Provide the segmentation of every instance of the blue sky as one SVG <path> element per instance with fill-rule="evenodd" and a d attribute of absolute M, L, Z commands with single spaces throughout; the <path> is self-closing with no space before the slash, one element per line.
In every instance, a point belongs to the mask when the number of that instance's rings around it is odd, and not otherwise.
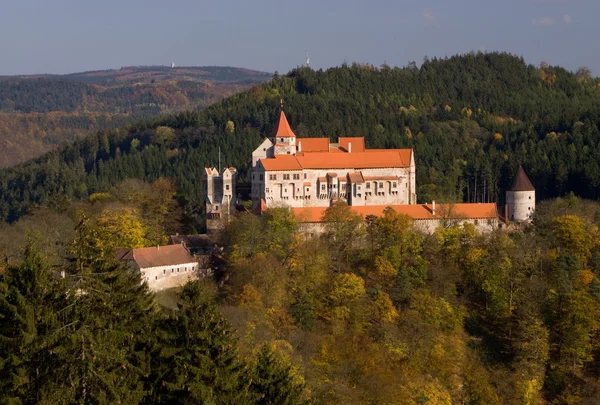
<path fill-rule="evenodd" d="M 588 66 L 595 76 L 600 76 L 600 30 L 596 21 L 600 13 L 600 0 L 375 0 L 367 1 L 345 0 L 297 0 L 293 1 L 233 0 L 206 1 L 177 0 L 2 0 L 0 4 L 0 74 L 67 73 L 135 65 L 168 65 L 172 60 L 178 65 L 229 65 L 283 73 L 303 63 L 308 49 L 313 68 L 324 68 L 350 62 L 404 66 L 410 61 L 421 63 L 425 55 L 441 57 L 472 51 L 505 51 L 523 56 L 527 62 L 535 64 L 544 61 L 574 70 L 581 66 Z"/>

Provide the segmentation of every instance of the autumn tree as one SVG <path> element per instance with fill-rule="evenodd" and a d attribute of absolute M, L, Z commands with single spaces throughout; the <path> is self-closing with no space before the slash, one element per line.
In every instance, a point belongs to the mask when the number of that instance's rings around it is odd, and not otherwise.
<path fill-rule="evenodd" d="M 160 126 L 155 129 L 154 135 L 152 139 L 154 143 L 160 146 L 172 147 L 174 143 L 176 138 L 174 129 L 166 126 Z"/>

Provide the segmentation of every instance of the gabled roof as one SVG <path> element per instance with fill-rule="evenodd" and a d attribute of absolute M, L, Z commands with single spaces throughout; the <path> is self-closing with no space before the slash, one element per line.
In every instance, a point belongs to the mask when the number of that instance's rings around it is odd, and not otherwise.
<path fill-rule="evenodd" d="M 260 159 L 261 164 L 265 169 L 267 171 L 292 170 L 301 170 L 302 168 L 296 156 L 290 155 L 276 155 L 272 158 L 266 158 Z"/>
<path fill-rule="evenodd" d="M 276 138 L 289 137 L 296 137 L 296 136 L 291 129 L 283 110 L 281 110 L 279 118 L 276 123 L 272 133 L 273 138 L 278 137 Z"/>
<path fill-rule="evenodd" d="M 298 152 L 304 152 L 302 153 L 311 152 L 329 152 L 329 138 L 302 138 L 297 140 L 297 146 Z"/>
<path fill-rule="evenodd" d="M 388 150 L 376 153 L 359 152 L 355 153 L 338 153 L 334 154 L 328 153 L 315 153 L 298 156 L 297 159 L 302 168 L 311 169 L 346 169 L 387 168 L 406 167 L 410 165 L 410 159 L 406 162 L 403 160 L 404 150 Z M 410 156 L 410 150 L 408 150 L 408 156 Z"/>
<path fill-rule="evenodd" d="M 174 245 L 162 246 L 125 250 L 119 249 L 117 252 L 117 259 L 122 260 L 132 260 L 137 264 L 139 268 L 146 268 L 164 266 L 185 264 L 197 262 L 180 243 Z"/>
<path fill-rule="evenodd" d="M 364 183 L 364 179 L 362 173 L 360 172 L 351 172 L 353 173 L 348 173 L 348 180 L 352 183 Z"/>
<path fill-rule="evenodd" d="M 339 137 L 338 142 L 340 148 L 347 152 L 349 151 L 349 144 L 351 144 L 351 153 L 360 152 L 365 152 L 365 146 L 364 137 Z"/>
<path fill-rule="evenodd" d="M 511 187 L 509 191 L 535 191 L 535 189 L 525 172 L 521 165 L 520 166 L 514 179 Z"/>
<path fill-rule="evenodd" d="M 391 208 L 398 213 L 406 215 L 416 220 L 437 219 L 490 219 L 497 218 L 497 212 L 495 203 L 459 203 L 455 204 L 436 204 L 436 215 L 433 215 L 433 208 L 431 204 L 391 205 Z M 310 207 L 306 208 L 290 208 L 299 222 L 321 222 L 327 207 Z M 360 215 L 364 218 L 369 215 L 381 216 L 388 205 L 379 205 L 377 206 L 351 206 L 352 210 Z"/>

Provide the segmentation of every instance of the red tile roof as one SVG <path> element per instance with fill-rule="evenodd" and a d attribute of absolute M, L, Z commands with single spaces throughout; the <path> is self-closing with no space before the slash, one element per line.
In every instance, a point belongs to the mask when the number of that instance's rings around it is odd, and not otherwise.
<path fill-rule="evenodd" d="M 410 163 L 410 158 L 406 163 L 403 159 L 403 155 L 407 155 L 401 150 L 388 150 L 384 152 L 374 153 L 356 152 L 358 153 L 312 153 L 297 157 L 298 161 L 302 168 L 311 169 L 347 169 L 352 168 L 356 169 L 377 168 L 407 167 Z"/>
<path fill-rule="evenodd" d="M 301 170 L 302 167 L 298 161 L 297 157 L 292 155 L 276 155 L 272 158 L 266 158 L 260 159 L 261 164 L 262 164 L 266 171 L 294 170 Z"/>
<path fill-rule="evenodd" d="M 497 218 L 497 212 L 495 203 L 459 203 L 455 204 L 436 204 L 436 216 L 433 215 L 431 204 L 395 205 L 390 206 L 398 213 L 407 215 L 416 220 L 449 218 L 460 219 L 488 219 Z M 321 222 L 327 207 L 309 207 L 305 208 L 290 208 L 299 222 Z M 383 212 L 388 206 L 384 205 L 376 206 L 351 206 L 351 209 L 362 216 L 363 218 L 369 215 L 382 216 Z"/>
<path fill-rule="evenodd" d="M 121 260 L 133 260 L 137 264 L 139 268 L 145 268 L 193 263 L 197 261 L 194 257 L 190 255 L 183 245 L 179 244 L 155 247 L 132 249 L 127 251 L 119 250 L 117 258 Z"/>
<path fill-rule="evenodd" d="M 353 173 L 348 173 L 348 178 L 351 183 L 364 183 L 364 179 L 361 172 L 351 172 Z"/>
<path fill-rule="evenodd" d="M 295 137 L 295 135 L 291 129 L 284 112 L 281 110 L 279 118 L 274 128 L 272 133 L 272 137 L 278 137 L 276 138 L 287 137 Z"/>
<path fill-rule="evenodd" d="M 364 137 L 339 137 L 338 141 L 340 148 L 347 152 L 349 148 L 348 145 L 351 144 L 351 153 L 360 152 L 365 152 L 365 148 Z"/>
<path fill-rule="evenodd" d="M 297 150 L 300 152 L 329 152 L 329 138 L 302 138 L 297 140 Z"/>

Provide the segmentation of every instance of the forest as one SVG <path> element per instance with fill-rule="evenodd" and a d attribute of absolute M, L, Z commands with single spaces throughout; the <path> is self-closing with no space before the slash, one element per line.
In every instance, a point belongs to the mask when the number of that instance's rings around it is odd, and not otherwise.
<path fill-rule="evenodd" d="M 0 171 L 0 404 L 144 404 L 149 403 L 264 404 L 351 404 L 588 405 L 600 403 L 600 206 L 598 202 L 600 105 L 600 81 L 581 70 L 573 74 L 559 67 L 527 65 L 521 58 L 501 53 L 473 53 L 396 68 L 353 64 L 322 71 L 299 68 L 201 110 L 182 112 L 95 133 L 21 164 Z M 481 235 L 470 225 L 447 224 L 430 235 L 416 231 L 410 218 L 390 210 L 364 221 L 341 203 L 324 212 L 325 234 L 312 238 L 303 237 L 288 210 L 272 207 L 260 217 L 245 213 L 235 218 L 216 242 L 215 275 L 177 289 L 154 293 L 113 256 L 116 248 L 161 245 L 171 234 L 203 232 L 203 168 L 217 163 L 219 148 L 223 163 L 239 168 L 241 180 L 247 179 L 251 152 L 272 129 L 281 101 L 297 136 L 365 136 L 368 148 L 413 147 L 416 157 L 419 201 L 495 201 L 502 204 L 504 193 L 519 165 L 523 165 L 535 186 L 539 202 L 531 224 Z"/>
<path fill-rule="evenodd" d="M 152 67 L 132 67 L 113 70 L 88 72 L 64 75 L 12 76 L 0 77 L 0 167 L 8 167 L 36 157 L 51 150 L 97 131 L 120 127 L 131 123 L 149 119 L 158 115 L 188 110 L 200 110 L 217 101 L 269 79 L 269 74 L 245 69 L 226 67 L 182 67 L 172 68 L 156 66 Z"/>
<path fill-rule="evenodd" d="M 188 230 L 202 232 L 204 201 L 201 168 L 217 164 L 220 148 L 223 163 L 238 168 L 241 180 L 247 179 L 251 151 L 272 131 L 282 98 L 288 120 L 299 137 L 364 136 L 369 148 L 413 147 L 415 151 L 417 171 L 417 197 L 420 202 L 437 201 L 504 202 L 504 193 L 519 165 L 523 165 L 542 200 L 566 195 L 570 192 L 583 198 L 597 199 L 600 182 L 600 135 L 600 81 L 582 72 L 573 73 L 559 67 L 527 65 L 522 58 L 502 53 L 473 53 L 442 59 L 426 60 L 419 69 L 413 64 L 400 68 L 352 64 L 321 71 L 299 68 L 212 105 L 204 111 L 187 111 L 128 126 L 98 132 L 30 161 L 0 171 L 0 220 L 13 222 L 34 207 L 47 204 L 59 196 L 85 201 L 91 194 L 106 191 L 129 177 L 151 182 L 161 177 L 173 179 Z"/>
<path fill-rule="evenodd" d="M 15 404 L 147 404 L 307 404 L 490 405 L 597 404 L 600 400 L 600 204 L 571 195 L 539 203 L 532 225 L 479 235 L 471 225 L 448 224 L 429 236 L 418 232 L 410 218 L 390 210 L 365 222 L 342 203 L 330 207 L 323 216 L 326 233 L 309 239 L 298 234 L 298 225 L 286 208 L 271 208 L 260 217 L 245 213 L 234 219 L 220 237 L 216 274 L 174 290 L 150 293 L 139 277 L 114 260 L 114 248 L 152 246 L 176 229 L 181 212 L 173 182 L 161 178 L 151 184 L 131 179 L 83 202 L 62 201 L 35 209 L 14 223 L 0 226 L 0 248 L 5 259 L 0 264 L 0 402 Z"/>

